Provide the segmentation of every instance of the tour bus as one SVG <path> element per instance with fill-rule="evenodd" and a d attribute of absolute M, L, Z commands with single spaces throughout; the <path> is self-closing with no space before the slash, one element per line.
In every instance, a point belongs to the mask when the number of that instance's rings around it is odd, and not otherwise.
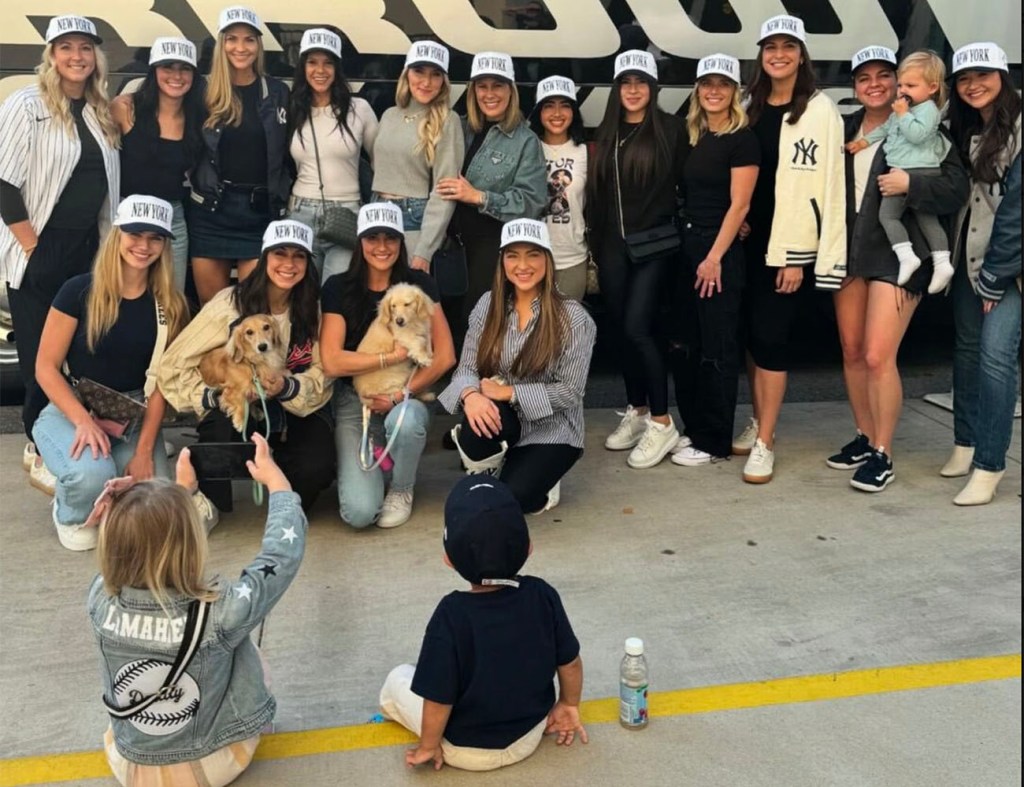
<path fill-rule="evenodd" d="M 439 40 L 452 49 L 451 78 L 459 111 L 473 53 L 492 49 L 513 55 L 524 108 L 530 109 L 535 82 L 553 73 L 569 76 L 578 84 L 581 111 L 588 126 L 597 126 L 607 98 L 614 54 L 633 47 L 653 52 L 659 63 L 661 107 L 671 112 L 682 112 L 692 87 L 698 58 L 717 51 L 737 56 L 751 69 L 760 22 L 774 14 L 791 13 L 804 19 L 810 51 L 823 87 L 844 107 L 852 110 L 849 56 L 868 44 L 881 44 L 903 53 L 927 47 L 948 60 L 954 48 L 973 41 L 995 41 L 1008 53 L 1013 83 L 1021 85 L 1021 3 L 1017 0 L 996 0 L 971 6 L 960 0 L 680 0 L 303 0 L 251 0 L 248 4 L 263 20 L 268 73 L 287 79 L 293 74 L 303 29 L 321 24 L 336 27 L 343 36 L 343 66 L 346 77 L 380 115 L 393 101 L 394 86 L 411 41 L 427 38 Z M 201 71 L 208 70 L 218 13 L 230 0 L 33 0 L 29 3 L 0 2 L 0 99 L 33 80 L 50 16 L 71 13 L 88 16 L 96 23 L 110 66 L 110 90 L 117 93 L 145 73 L 150 43 L 158 36 L 184 36 L 199 44 Z M 0 365 L 5 391 L 18 376 L 5 290 L 0 311 Z M 934 320 L 949 324 L 947 299 L 929 298 L 915 322 Z"/>

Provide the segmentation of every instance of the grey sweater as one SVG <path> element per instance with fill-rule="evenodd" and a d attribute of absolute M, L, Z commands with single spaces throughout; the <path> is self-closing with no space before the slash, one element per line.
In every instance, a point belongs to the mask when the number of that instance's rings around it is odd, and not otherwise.
<path fill-rule="evenodd" d="M 461 170 L 464 154 L 464 139 L 459 117 L 454 113 L 449 113 L 436 148 L 433 167 L 428 164 L 424 154 L 415 150 L 418 144 L 417 129 L 425 106 L 412 99 L 406 109 L 396 106 L 389 109 L 382 116 L 374 150 L 375 170 L 373 184 L 373 192 L 413 198 L 428 199 L 416 248 L 409 249 L 410 256 L 419 256 L 429 261 L 440 246 L 455 208 L 454 201 L 445 201 L 433 191 L 433 184 L 443 177 L 457 177 Z"/>

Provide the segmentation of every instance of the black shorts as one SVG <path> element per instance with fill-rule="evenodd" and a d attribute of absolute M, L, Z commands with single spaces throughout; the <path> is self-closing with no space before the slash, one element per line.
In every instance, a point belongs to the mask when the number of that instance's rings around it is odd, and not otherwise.
<path fill-rule="evenodd" d="M 747 278 L 743 302 L 743 319 L 746 348 L 757 367 L 770 371 L 787 372 L 792 364 L 791 351 L 791 334 L 803 302 L 814 287 L 814 276 L 813 267 L 803 267 L 804 277 L 800 288 L 792 294 L 780 294 L 776 292 L 776 278 L 781 268 L 769 267 L 764 262 L 762 254 L 752 260 L 748 257 Z"/>

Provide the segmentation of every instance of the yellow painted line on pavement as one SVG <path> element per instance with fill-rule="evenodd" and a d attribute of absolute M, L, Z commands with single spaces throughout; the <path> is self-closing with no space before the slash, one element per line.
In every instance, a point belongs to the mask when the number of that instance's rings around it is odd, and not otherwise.
<path fill-rule="evenodd" d="M 855 697 L 1017 678 L 1021 678 L 1021 654 L 965 659 L 954 661 L 879 668 L 651 693 L 649 700 L 651 717 L 664 717 Z M 263 737 L 254 759 L 266 760 L 282 759 L 407 744 L 417 739 L 394 722 L 271 734 Z M 0 787 L 53 783 L 111 776 L 103 751 L 95 751 L 0 760 Z M 618 721 L 618 699 L 609 698 L 582 702 L 581 712 L 584 722 L 590 724 Z"/>

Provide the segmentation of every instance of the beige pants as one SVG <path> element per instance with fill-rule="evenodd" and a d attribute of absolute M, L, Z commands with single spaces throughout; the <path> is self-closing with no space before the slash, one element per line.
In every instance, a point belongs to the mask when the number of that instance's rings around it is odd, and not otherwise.
<path fill-rule="evenodd" d="M 587 263 L 583 262 L 572 266 L 554 271 L 557 288 L 566 296 L 580 302 L 586 294 L 587 276 Z"/>
<path fill-rule="evenodd" d="M 141 765 L 128 761 L 117 751 L 112 730 L 109 726 L 104 735 L 104 745 L 108 763 L 119 783 L 125 787 L 221 787 L 234 781 L 249 765 L 260 740 L 259 735 L 226 746 L 199 760 L 160 766 Z"/>
<path fill-rule="evenodd" d="M 536 726 L 505 749 L 491 749 L 457 746 L 442 738 L 441 745 L 444 763 L 463 770 L 478 771 L 492 770 L 519 762 L 532 754 L 542 739 L 546 725 L 546 718 Z M 389 674 L 380 693 L 380 705 L 384 716 L 397 722 L 415 734 L 420 736 L 424 700 L 410 690 L 415 669 L 414 665 L 404 664 L 393 669 Z"/>

